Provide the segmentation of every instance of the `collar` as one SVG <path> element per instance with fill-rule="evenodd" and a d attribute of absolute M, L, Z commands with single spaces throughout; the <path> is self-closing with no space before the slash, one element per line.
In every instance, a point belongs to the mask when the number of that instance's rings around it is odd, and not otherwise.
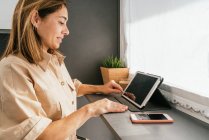
<path fill-rule="evenodd" d="M 63 56 L 60 52 L 56 51 L 55 50 L 54 55 L 56 55 L 57 58 L 60 65 L 63 63 L 64 63 L 64 58 L 65 60 L 66 56 Z"/>
<path fill-rule="evenodd" d="M 57 57 L 59 64 L 60 65 L 64 62 L 65 56 L 64 56 L 60 53 L 56 51 L 52 54 L 45 52 L 43 52 L 43 60 L 39 62 L 38 63 L 39 67 L 40 66 L 45 72 L 49 64 L 52 59 L 52 57 L 55 57 L 53 56 Z"/>

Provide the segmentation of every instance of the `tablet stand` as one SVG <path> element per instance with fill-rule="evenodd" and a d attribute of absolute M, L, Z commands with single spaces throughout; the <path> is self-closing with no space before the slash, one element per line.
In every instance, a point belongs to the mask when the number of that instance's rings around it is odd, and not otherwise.
<path fill-rule="evenodd" d="M 152 111 L 161 110 L 170 109 L 171 107 L 168 102 L 162 94 L 160 90 L 158 89 L 156 89 L 156 90 L 153 94 L 149 101 L 147 103 L 144 108 L 140 109 L 138 107 L 129 109 L 129 110 L 133 112 L 148 111 Z"/>

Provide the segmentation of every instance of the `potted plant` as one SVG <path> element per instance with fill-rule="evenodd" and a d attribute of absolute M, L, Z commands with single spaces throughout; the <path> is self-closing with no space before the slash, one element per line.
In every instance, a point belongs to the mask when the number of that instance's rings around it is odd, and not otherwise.
<path fill-rule="evenodd" d="M 110 81 L 110 80 L 114 80 L 115 82 L 119 83 L 119 81 L 127 79 L 129 75 L 129 69 L 125 67 L 124 63 L 117 57 L 110 56 L 106 58 L 103 62 L 101 67 L 100 68 L 104 84 Z"/>

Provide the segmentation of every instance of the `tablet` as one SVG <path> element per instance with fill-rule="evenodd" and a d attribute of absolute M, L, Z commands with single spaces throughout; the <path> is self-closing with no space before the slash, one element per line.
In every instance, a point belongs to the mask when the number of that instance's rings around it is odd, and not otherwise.
<path fill-rule="evenodd" d="M 138 107 L 141 108 L 143 108 L 147 103 L 153 94 L 155 90 L 156 90 L 163 80 L 164 79 L 159 76 L 154 75 L 145 73 L 143 72 L 136 72 L 136 73 L 127 86 L 122 95 L 122 97 L 126 98 L 128 100 Z"/>

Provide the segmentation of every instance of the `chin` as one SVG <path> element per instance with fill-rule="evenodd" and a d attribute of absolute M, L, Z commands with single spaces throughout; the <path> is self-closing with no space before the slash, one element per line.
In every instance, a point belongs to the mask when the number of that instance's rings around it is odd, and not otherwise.
<path fill-rule="evenodd" d="M 54 46 L 50 49 L 56 50 L 60 48 L 60 45 L 55 45 L 57 46 Z"/>

